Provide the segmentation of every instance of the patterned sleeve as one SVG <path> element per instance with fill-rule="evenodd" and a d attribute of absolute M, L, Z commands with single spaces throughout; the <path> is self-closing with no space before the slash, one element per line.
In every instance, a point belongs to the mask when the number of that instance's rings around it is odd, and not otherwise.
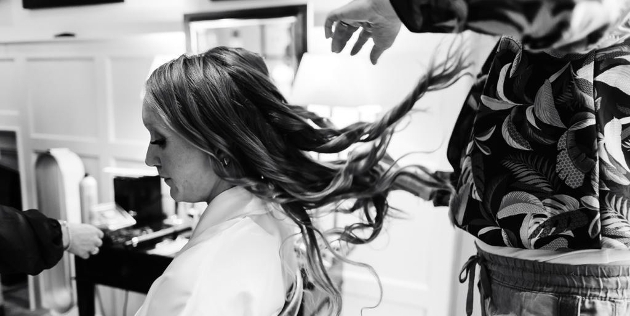
<path fill-rule="evenodd" d="M 520 40 L 527 49 L 534 50 L 552 49 L 568 51 L 576 51 L 586 49 L 600 40 L 624 19 L 630 8 L 630 1 L 624 0 L 390 0 L 399 17 L 408 29 L 413 32 L 458 32 L 469 30 L 492 35 L 508 35 Z"/>
<path fill-rule="evenodd" d="M 48 218 L 36 210 L 20 211 L 10 207 L 0 205 L 0 273 L 25 273 L 33 275 L 38 274 L 45 269 L 53 267 L 63 256 L 62 234 L 60 225 L 57 220 Z"/>

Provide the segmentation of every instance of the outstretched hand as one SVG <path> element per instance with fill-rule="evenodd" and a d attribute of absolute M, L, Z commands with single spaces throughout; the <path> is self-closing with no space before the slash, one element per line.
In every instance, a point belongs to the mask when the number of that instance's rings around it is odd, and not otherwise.
<path fill-rule="evenodd" d="M 354 33 L 361 28 L 361 32 L 351 51 L 351 55 L 354 55 L 360 51 L 368 39 L 372 38 L 374 43 L 370 56 L 371 63 L 375 65 L 383 52 L 392 46 L 402 24 L 395 12 L 389 0 L 355 0 L 330 12 L 327 17 L 324 25 L 326 38 L 332 38 L 332 43 L 331 50 L 336 53 L 341 52 Z M 332 26 L 335 25 L 334 31 Z"/>
<path fill-rule="evenodd" d="M 99 248 L 102 244 L 102 240 L 104 233 L 99 229 L 94 226 L 88 224 L 72 223 L 67 223 L 71 238 L 68 252 L 76 255 L 86 260 L 91 255 L 95 255 L 99 252 Z"/>

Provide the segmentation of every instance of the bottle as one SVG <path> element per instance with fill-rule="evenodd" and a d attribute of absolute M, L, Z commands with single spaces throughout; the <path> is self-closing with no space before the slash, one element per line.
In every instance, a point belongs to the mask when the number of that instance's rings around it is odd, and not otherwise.
<path fill-rule="evenodd" d="M 91 214 L 93 209 L 98 203 L 98 194 L 97 183 L 96 179 L 87 173 L 86 173 L 84 177 L 80 182 L 80 191 L 81 211 L 82 223 L 91 223 Z"/>
<path fill-rule="evenodd" d="M 231 35 L 231 36 L 228 40 L 228 42 L 227 46 L 232 47 L 243 47 L 244 45 L 242 38 L 240 37 L 240 33 L 238 30 L 234 30 Z"/>

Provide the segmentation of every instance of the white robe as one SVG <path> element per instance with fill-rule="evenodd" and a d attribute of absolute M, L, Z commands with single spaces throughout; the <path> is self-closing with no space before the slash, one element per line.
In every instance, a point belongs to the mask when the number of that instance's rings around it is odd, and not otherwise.
<path fill-rule="evenodd" d="M 295 257 L 291 243 L 282 244 L 288 236 L 294 232 L 294 225 L 271 204 L 264 202 L 243 188 L 235 187 L 225 191 L 212 200 L 202 215 L 188 243 L 177 255 L 162 275 L 152 284 L 144 303 L 135 316 L 197 316 L 206 315 L 237 316 L 277 315 L 284 305 L 286 294 L 295 273 Z"/>

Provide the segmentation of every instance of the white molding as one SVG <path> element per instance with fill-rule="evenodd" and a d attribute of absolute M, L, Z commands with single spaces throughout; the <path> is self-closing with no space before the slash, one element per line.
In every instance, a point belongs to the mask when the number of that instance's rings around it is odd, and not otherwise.
<path fill-rule="evenodd" d="M 34 140 L 51 141 L 79 142 L 82 143 L 98 143 L 98 137 L 87 137 L 68 135 L 59 134 L 45 133 L 38 133 L 34 131 L 31 131 L 31 136 Z M 34 125 L 32 120 L 31 122 L 31 126 Z"/>
<path fill-rule="evenodd" d="M 35 114 L 33 102 L 33 91 L 27 82 L 25 86 L 27 93 L 27 102 L 26 106 L 27 110 L 27 116 L 29 123 L 31 138 L 38 139 L 59 140 L 73 142 L 94 142 L 98 141 L 98 127 L 96 131 L 96 136 L 91 137 L 89 136 L 84 137 L 80 136 L 51 133 L 42 133 L 35 130 Z M 24 64 L 25 64 L 24 72 L 35 63 L 42 62 L 86 62 L 92 69 L 93 75 L 96 81 L 97 80 L 96 73 L 96 56 L 81 55 L 67 56 L 60 56 L 55 55 L 51 56 L 39 56 L 41 57 L 26 56 Z M 97 82 L 94 80 L 94 91 L 96 94 L 93 101 L 98 102 L 98 89 Z M 95 112 L 94 118 L 98 121 L 98 117 Z"/>
<path fill-rule="evenodd" d="M 136 146 L 141 147 L 145 149 L 148 145 L 148 142 L 141 141 L 137 140 L 114 139 L 110 139 L 108 143 L 113 145 L 130 146 Z M 147 141 L 149 140 L 147 137 Z"/>
<path fill-rule="evenodd" d="M 104 75 L 105 81 L 104 87 L 105 93 L 105 111 L 106 125 L 106 141 L 109 143 L 117 143 L 116 135 L 115 130 L 115 107 L 113 97 L 114 92 L 112 67 L 113 65 L 112 59 L 116 57 L 106 56 L 103 62 L 103 66 L 104 68 L 102 74 Z"/>
<path fill-rule="evenodd" d="M 429 288 L 427 284 L 417 283 L 407 280 L 402 280 L 383 277 L 379 277 L 383 288 L 383 302 L 392 303 L 397 305 L 401 305 L 426 308 L 429 301 L 428 296 Z M 343 276 L 343 282 L 342 289 L 344 297 L 346 295 L 363 298 L 372 301 L 377 302 L 379 297 L 377 282 L 373 275 L 365 273 L 360 273 L 349 271 L 344 271 Z M 353 291 L 353 289 L 365 289 L 374 287 L 375 291 Z"/>
<path fill-rule="evenodd" d="M 0 116 L 12 116 L 19 117 L 20 113 L 19 111 L 15 110 L 0 110 Z"/>

